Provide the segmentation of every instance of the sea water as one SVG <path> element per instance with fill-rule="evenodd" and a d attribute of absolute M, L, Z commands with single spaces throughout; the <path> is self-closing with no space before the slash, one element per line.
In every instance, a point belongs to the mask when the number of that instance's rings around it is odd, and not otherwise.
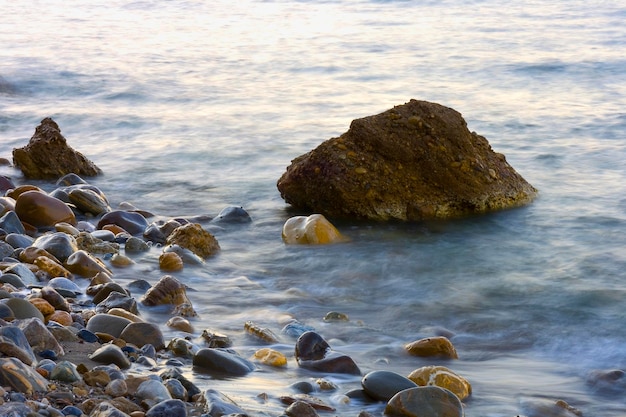
<path fill-rule="evenodd" d="M 598 391 L 586 381 L 592 371 L 626 368 L 626 24 L 626 5 L 618 1 L 378 1 L 368 0 L 324 1 L 22 1 L 0 1 L 0 156 L 11 159 L 11 149 L 24 146 L 43 117 L 53 117 L 70 145 L 96 163 L 105 173 L 89 180 L 107 195 L 113 206 L 124 200 L 164 218 L 216 214 L 226 206 L 243 206 L 254 220 L 247 225 L 210 228 L 223 248 L 218 256 L 175 275 L 190 287 L 189 295 L 199 315 L 193 326 L 228 334 L 240 354 L 249 357 L 260 345 L 244 333 L 243 324 L 250 320 L 277 333 L 292 318 L 315 328 L 335 349 L 351 356 L 364 372 L 383 369 L 405 374 L 433 362 L 406 355 L 403 344 L 437 334 L 449 334 L 461 358 L 443 363 L 472 382 L 473 394 L 465 403 L 466 416 L 509 416 L 534 413 L 532 405 L 563 400 L 590 416 L 624 416 L 626 412 L 623 389 L 614 394 Z M 351 239 L 349 243 L 318 247 L 285 246 L 280 237 L 281 226 L 294 212 L 281 199 L 275 183 L 293 158 L 346 131 L 351 120 L 381 112 L 412 98 L 437 102 L 461 112 L 472 130 L 486 137 L 520 174 L 540 191 L 537 199 L 527 207 L 459 220 L 410 224 L 337 221 L 336 226 Z M 292 356 L 294 341 L 285 335 L 277 348 L 291 357 L 287 368 L 277 371 L 266 368 L 237 380 L 215 380 L 200 374 L 189 375 L 202 389 L 215 388 L 235 399 L 245 410 L 279 415 L 284 408 L 277 398 L 290 392 L 289 383 L 321 377 L 299 370 Z M 343 404 L 340 394 L 359 386 L 359 379 L 329 375 L 340 389 L 320 396 L 337 407 L 336 416 L 354 416 L 362 409 L 381 414 L 384 405 Z M 127 284 L 136 278 L 156 282 L 160 276 L 157 247 L 128 268 L 115 270 L 115 279 Z M 348 322 L 328 323 L 322 319 L 329 310 L 348 314 Z M 28 182 L 13 168 L 1 168 L 17 183 Z M 145 310 L 148 318 L 161 322 L 168 318 Z M 42 180 L 36 184 L 50 191 L 55 185 Z M 265 403 L 256 396 L 268 393 Z"/>

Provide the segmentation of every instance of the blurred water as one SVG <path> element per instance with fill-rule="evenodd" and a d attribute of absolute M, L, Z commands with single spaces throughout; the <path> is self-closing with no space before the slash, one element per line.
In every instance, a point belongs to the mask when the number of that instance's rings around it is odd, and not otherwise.
<path fill-rule="evenodd" d="M 588 415 L 621 416 L 626 412 L 623 395 L 607 396 L 590 389 L 584 378 L 594 369 L 626 368 L 625 291 L 625 247 L 626 27 L 626 6 L 617 1 L 506 2 L 502 1 L 252 1 L 60 1 L 0 2 L 3 17 L 0 23 L 0 157 L 10 158 L 12 148 L 24 145 L 42 118 L 53 116 L 70 144 L 102 168 L 105 175 L 91 180 L 115 203 L 126 201 L 163 216 L 215 215 L 228 205 L 242 205 L 255 220 L 249 226 L 213 228 L 223 252 L 201 267 L 190 267 L 177 276 L 195 290 L 189 294 L 200 315 L 195 328 L 210 328 L 230 334 L 239 353 L 250 355 L 259 346 L 243 334 L 243 322 L 251 319 L 277 332 L 290 317 L 315 327 L 335 348 L 353 356 L 363 371 L 387 369 L 406 374 L 427 362 L 403 354 L 403 344 L 445 329 L 451 333 L 461 359 L 446 365 L 470 379 L 475 390 L 466 404 L 466 416 L 510 416 L 530 413 L 527 403 L 563 399 Z M 540 191 L 539 199 L 525 208 L 462 220 L 411 225 L 337 222 L 352 242 L 338 246 L 316 248 L 286 247 L 279 238 L 283 222 L 293 214 L 281 199 L 274 185 L 291 159 L 346 131 L 352 119 L 378 113 L 412 98 L 434 101 L 461 111 L 472 129 L 479 133 Z M 236 398 L 247 410 L 279 414 L 283 406 L 276 400 L 294 380 L 315 377 L 298 370 L 293 359 L 285 371 L 263 371 L 237 381 L 216 381 L 194 374 L 202 388 L 215 387 Z M 116 278 L 125 283 L 140 277 L 155 282 L 160 276 L 155 248 L 130 269 L 116 270 Z M 349 323 L 327 324 L 321 319 L 331 309 L 349 314 Z M 362 405 L 338 405 L 337 415 L 356 416 Z M 342 393 L 358 385 L 358 379 L 337 379 Z M 294 341 L 287 338 L 280 348 L 290 355 Z M 267 391 L 271 400 L 260 405 L 255 395 Z M 2 171 L 22 183 L 19 173 L 3 166 Z M 166 320 L 157 312 L 142 312 L 155 320 Z"/>

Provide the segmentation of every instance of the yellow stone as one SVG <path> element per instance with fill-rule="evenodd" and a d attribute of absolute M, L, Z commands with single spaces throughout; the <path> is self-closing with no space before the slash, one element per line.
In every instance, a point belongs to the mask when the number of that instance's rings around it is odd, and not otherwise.
<path fill-rule="evenodd" d="M 452 359 L 458 359 L 458 355 L 450 340 L 442 336 L 435 337 L 431 337 L 418 340 L 410 343 L 405 346 L 405 348 L 411 355 L 423 357 L 436 357 Z"/>
<path fill-rule="evenodd" d="M 287 366 L 287 360 L 286 356 L 279 352 L 270 348 L 263 348 L 258 350 L 254 354 L 254 358 L 267 365 L 278 367 Z"/>
<path fill-rule="evenodd" d="M 408 379 L 420 386 L 426 386 L 433 385 L 450 390 L 461 400 L 463 400 L 469 396 L 472 391 L 471 384 L 463 377 L 455 373 L 451 370 L 443 366 L 425 366 L 415 370 L 408 375 Z"/>
<path fill-rule="evenodd" d="M 305 216 L 296 216 L 289 219 L 285 222 L 282 232 L 282 238 L 285 243 L 290 244 L 326 244 L 344 242 L 348 240 L 321 214 L 313 214 L 307 217 Z"/>
<path fill-rule="evenodd" d="M 49 302 L 42 298 L 30 298 L 28 301 L 40 311 L 44 317 L 49 315 L 55 312 L 55 309 Z"/>
<path fill-rule="evenodd" d="M 116 316 L 125 318 L 135 323 L 140 323 L 145 322 L 142 318 L 122 308 L 119 308 L 115 307 L 117 308 L 112 308 L 108 310 L 108 314 L 114 315 Z"/>
<path fill-rule="evenodd" d="M 61 265 L 49 258 L 45 256 L 39 256 L 34 260 L 34 264 L 41 270 L 46 272 L 51 278 L 60 277 L 68 278 L 71 276 L 71 272 L 69 271 Z"/>

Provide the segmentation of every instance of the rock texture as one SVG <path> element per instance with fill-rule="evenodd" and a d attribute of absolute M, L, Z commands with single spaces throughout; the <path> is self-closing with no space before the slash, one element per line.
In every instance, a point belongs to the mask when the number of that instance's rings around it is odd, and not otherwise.
<path fill-rule="evenodd" d="M 469 130 L 461 114 L 450 108 L 431 102 L 412 100 L 380 114 L 354 120 L 348 131 L 339 137 L 327 140 L 315 149 L 294 159 L 277 183 L 278 188 L 284 200 L 296 208 L 321 213 L 332 218 L 357 218 L 381 221 L 393 220 L 410 221 L 439 218 L 448 218 L 509 208 L 529 203 L 538 191 L 520 176 L 507 162 L 504 155 L 494 152 L 485 138 Z"/>
<path fill-rule="evenodd" d="M 70 173 L 87 176 L 96 176 L 102 172 L 99 168 L 80 153 L 69 147 L 58 126 L 51 118 L 44 118 L 36 129 L 28 144 L 24 147 L 13 149 L 13 164 L 21 170 L 26 178 L 35 179 L 56 179 Z"/>

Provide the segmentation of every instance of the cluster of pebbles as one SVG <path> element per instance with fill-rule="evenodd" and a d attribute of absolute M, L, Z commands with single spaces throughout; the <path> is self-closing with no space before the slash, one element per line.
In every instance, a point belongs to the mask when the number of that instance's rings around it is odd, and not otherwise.
<path fill-rule="evenodd" d="M 239 355 L 228 336 L 206 329 L 199 338 L 191 338 L 195 331 L 189 319 L 197 315 L 182 283 L 173 275 L 187 264 L 200 264 L 221 249 L 214 236 L 197 223 L 183 219 L 149 221 L 153 215 L 124 202 L 114 211 L 103 192 L 72 173 L 57 181 L 55 190 L 49 193 L 33 185 L 15 186 L 8 178 L 0 178 L 0 266 L 0 415 L 15 417 L 83 417 L 168 417 L 279 414 L 295 417 L 335 415 L 338 403 L 362 417 L 371 416 L 371 404 L 388 416 L 451 417 L 464 416 L 464 402 L 472 393 L 470 382 L 443 366 L 424 366 L 405 376 L 384 369 L 364 374 L 351 356 L 335 351 L 316 330 L 294 320 L 281 330 L 295 341 L 292 358 L 272 347 L 281 343 L 274 333 L 251 322 L 244 323 L 245 331 L 264 345 L 250 359 Z M 274 399 L 260 392 L 256 400 L 271 403 L 271 412 L 248 411 L 229 398 L 229 393 L 200 387 L 185 376 L 196 372 L 236 381 L 261 370 L 268 373 L 285 366 L 292 360 L 306 374 L 318 379 L 315 384 L 306 380 L 290 385 L 288 394 Z M 114 280 L 113 266 L 123 266 L 133 262 L 127 255 L 147 251 L 160 248 L 159 267 L 164 274 L 154 285 L 139 279 L 125 288 Z M 437 336 L 406 343 L 407 354 L 451 361 L 459 357 L 449 338 Z M 190 335 L 165 340 L 162 326 L 140 317 L 140 306 L 162 306 L 172 313 L 165 326 Z M 335 396 L 333 402 L 323 393 L 341 391 L 327 376 L 339 374 L 361 377 L 361 387 Z M 250 222 L 248 214 L 240 207 L 227 207 L 214 220 L 230 222 Z M 551 406 L 568 414 L 577 411 L 562 402 Z M 340 313 L 332 312 L 324 319 L 328 321 L 347 319 Z M 128 288 L 137 289 L 141 298 L 133 296 Z"/>

